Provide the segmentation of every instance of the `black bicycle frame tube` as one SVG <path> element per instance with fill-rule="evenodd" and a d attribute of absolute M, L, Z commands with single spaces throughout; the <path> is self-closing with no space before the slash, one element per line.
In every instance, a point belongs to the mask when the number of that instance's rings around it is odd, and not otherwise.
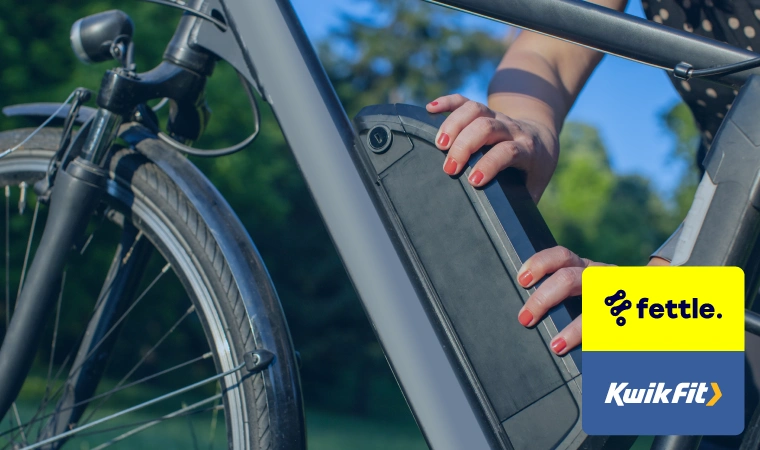
<path fill-rule="evenodd" d="M 760 56 L 755 53 L 731 45 L 665 26 L 594 4 L 576 0 L 424 0 L 432 3 L 463 11 L 543 34 L 672 72 L 677 64 L 685 62 L 698 69 L 740 62 Z M 739 73 L 705 78 L 736 87 L 743 85 L 750 74 L 760 74 L 760 67 Z"/>
<path fill-rule="evenodd" d="M 228 21 L 237 34 L 251 71 L 257 77 L 266 99 L 271 105 L 379 338 L 391 365 L 422 431 L 431 447 L 437 449 L 483 449 L 492 447 L 484 418 L 478 416 L 476 403 L 465 394 L 465 380 L 457 375 L 456 362 L 446 354 L 418 298 L 418 293 L 395 250 L 384 221 L 351 156 L 355 136 L 352 126 L 291 5 L 287 0 L 256 2 L 241 0 L 225 0 L 223 4 Z"/>
<path fill-rule="evenodd" d="M 68 252 L 84 231 L 90 216 L 95 209 L 105 185 L 104 179 L 99 172 L 99 166 L 81 158 L 77 158 L 64 170 L 58 172 L 50 202 L 49 215 L 38 247 L 17 301 L 17 305 L 0 349 L 0 417 L 4 417 L 20 391 L 35 357 L 42 334 L 40 330 L 51 312 L 60 284 L 61 275 Z M 90 128 L 85 148 L 97 150 L 108 127 Z"/>

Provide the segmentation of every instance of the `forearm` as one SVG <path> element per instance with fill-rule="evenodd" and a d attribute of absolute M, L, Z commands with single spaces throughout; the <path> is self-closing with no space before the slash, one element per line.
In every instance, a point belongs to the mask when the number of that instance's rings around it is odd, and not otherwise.
<path fill-rule="evenodd" d="M 590 75 L 601 59 L 601 53 L 539 34 L 523 31 L 512 44 L 500 64 L 489 86 L 489 106 L 493 109 L 514 118 L 539 122 L 558 133 L 567 114 Z M 623 11 L 627 0 L 594 0 L 593 2 Z"/>
<path fill-rule="evenodd" d="M 666 266 L 670 265 L 670 262 L 664 259 L 657 257 L 652 257 L 647 265 L 652 266 Z"/>
<path fill-rule="evenodd" d="M 600 59 L 599 53 L 583 48 L 562 49 L 573 45 L 557 41 L 548 43 L 542 42 L 553 39 L 530 33 L 524 33 L 513 43 L 496 72 L 489 87 L 489 106 L 493 109 L 513 118 L 525 120 L 534 120 L 551 127 L 558 134 L 567 114 L 588 77 Z M 579 57 L 564 64 L 561 58 L 555 58 L 554 53 L 569 49 Z"/>

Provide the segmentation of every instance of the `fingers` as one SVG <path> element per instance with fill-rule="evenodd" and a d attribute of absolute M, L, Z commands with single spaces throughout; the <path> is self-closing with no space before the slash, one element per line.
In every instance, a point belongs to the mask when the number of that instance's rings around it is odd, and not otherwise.
<path fill-rule="evenodd" d="M 462 170 L 472 154 L 485 145 L 513 139 L 505 123 L 495 119 L 496 113 L 483 104 L 468 100 L 462 96 L 454 95 L 439 99 L 437 106 L 428 105 L 428 109 L 441 110 L 453 110 L 440 127 L 436 137 L 436 146 L 442 150 L 450 150 L 444 163 L 443 170 L 450 175 L 456 175 Z"/>
<path fill-rule="evenodd" d="M 563 355 L 579 345 L 580 345 L 582 338 L 582 316 L 578 316 L 564 329 L 555 336 L 550 345 L 553 351 L 558 355 Z"/>
<path fill-rule="evenodd" d="M 447 150 L 453 147 L 461 132 L 479 118 L 494 118 L 496 114 L 486 106 L 480 103 L 472 101 L 467 101 L 458 107 L 445 119 L 438 132 L 436 139 L 436 144 L 440 150 Z M 490 123 L 479 123 L 476 130 L 482 133 L 491 131 L 489 128 Z"/>
<path fill-rule="evenodd" d="M 529 327 L 533 326 L 540 321 L 543 316 L 552 308 L 572 296 L 580 295 L 583 267 L 564 267 L 559 269 L 541 284 L 529 298 L 518 314 L 518 321 L 524 326 Z"/>
<path fill-rule="evenodd" d="M 529 160 L 530 152 L 525 142 L 516 140 L 512 129 L 520 129 L 507 117 L 496 113 L 483 104 L 470 100 L 458 94 L 438 98 L 427 105 L 427 110 L 432 113 L 451 112 L 441 126 L 436 136 L 436 146 L 442 150 L 449 150 L 442 169 L 449 175 L 456 175 L 462 171 L 470 157 L 484 146 L 497 144 L 487 152 L 473 168 L 468 181 L 474 186 L 479 187 L 488 183 L 502 170 L 511 166 L 521 167 Z"/>
<path fill-rule="evenodd" d="M 526 261 L 518 272 L 518 281 L 523 287 L 528 288 L 548 274 L 553 273 L 564 267 L 585 267 L 589 265 L 590 261 L 577 255 L 564 247 L 556 246 L 539 252 L 535 254 Z"/>
<path fill-rule="evenodd" d="M 481 187 L 489 182 L 501 171 L 509 167 L 515 167 L 523 169 L 522 165 L 528 158 L 527 150 L 521 142 L 515 141 L 503 141 L 494 146 L 484 154 L 482 158 L 476 163 L 468 179 L 471 185 L 477 187 Z"/>
<path fill-rule="evenodd" d="M 469 101 L 469 99 L 459 94 L 453 94 L 437 98 L 425 106 L 429 113 L 440 113 L 453 111 Z"/>
<path fill-rule="evenodd" d="M 548 312 L 552 308 L 558 305 L 570 297 L 580 295 L 582 291 L 582 274 L 587 266 L 603 266 L 607 264 L 597 263 L 580 257 L 563 247 L 557 246 L 537 253 L 527 260 L 523 266 L 518 272 L 518 281 L 523 287 L 528 288 L 547 275 L 551 274 L 535 291 L 529 298 L 518 314 L 518 320 L 523 326 L 531 327 L 537 324 Z M 558 333 L 551 343 L 552 351 L 559 355 L 563 355 L 581 343 L 581 319 L 579 316 L 569 325 Z"/>

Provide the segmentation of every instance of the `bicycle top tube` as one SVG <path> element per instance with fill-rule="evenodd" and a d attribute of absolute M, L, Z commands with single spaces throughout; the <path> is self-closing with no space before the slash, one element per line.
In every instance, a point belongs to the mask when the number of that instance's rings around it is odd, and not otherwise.
<path fill-rule="evenodd" d="M 721 42 L 669 27 L 594 4 L 575 0 L 424 0 L 429 2 L 481 16 L 560 39 L 637 62 L 663 69 L 672 73 L 677 64 L 686 63 L 697 69 L 707 68 L 740 62 L 759 57 L 756 53 Z M 760 74 L 760 67 L 736 73 L 706 77 L 710 80 L 736 87 L 742 86 L 751 74 Z"/>

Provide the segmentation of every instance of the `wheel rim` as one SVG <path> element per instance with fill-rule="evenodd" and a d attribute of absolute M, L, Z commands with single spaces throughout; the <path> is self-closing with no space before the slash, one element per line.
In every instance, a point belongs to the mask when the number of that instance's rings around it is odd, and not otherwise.
<path fill-rule="evenodd" d="M 201 313 L 206 332 L 212 343 L 218 372 L 228 371 L 236 367 L 235 360 L 241 356 L 236 355 L 226 336 L 224 318 L 219 314 L 217 300 L 200 270 L 194 256 L 186 251 L 181 238 L 161 212 L 147 197 L 134 193 L 118 180 L 108 180 L 108 203 L 116 208 L 112 210 L 116 214 L 127 205 L 131 205 L 131 214 L 138 219 L 139 230 L 151 236 L 161 236 L 160 243 L 154 244 L 159 254 L 175 268 L 175 275 L 188 292 L 193 306 Z M 35 152 L 27 157 L 19 155 L 0 161 L 0 196 L 8 185 L 12 195 L 5 197 L 6 211 L 13 211 L 14 202 L 23 188 L 18 186 L 25 180 L 27 199 L 34 201 L 34 207 L 26 211 L 33 210 L 33 217 L 41 212 L 35 196 L 31 193 L 33 182 L 48 170 L 45 156 L 50 157 L 51 153 Z M 222 396 L 227 424 L 248 424 L 243 396 L 236 387 L 241 380 L 241 372 L 232 372 L 224 378 L 224 385 L 229 387 Z M 227 434 L 233 448 L 248 448 L 248 430 L 241 426 L 228 426 Z M 14 445 L 33 442 L 34 425 L 41 420 L 37 416 L 31 425 L 10 433 Z M 14 405 L 0 428 L 0 434 L 9 428 L 8 422 L 28 424 Z M 13 288 L 5 275 L 6 299 L 13 299 Z M 30 226 L 30 236 L 41 233 L 41 217 L 35 227 Z M 7 431 L 0 441 L 0 448 L 12 446 L 2 439 L 9 439 Z M 94 416 L 85 412 L 83 420 L 93 420 Z M 33 249 L 34 239 L 27 239 L 27 247 Z M 6 274 L 10 271 L 7 256 L 4 265 Z M 55 315 L 54 325 L 59 324 L 59 316 Z M 4 230 L 12 228 L 6 220 Z M 216 421 L 221 420 L 217 410 Z M 99 442 L 95 436 L 91 442 Z M 152 279 L 152 275 L 148 274 L 147 279 Z M 192 441 L 197 445 L 197 438 Z M 14 195 L 13 190 L 20 192 Z M 121 384 L 129 384 L 130 380 Z M 10 302 L 6 301 L 7 309 Z"/>

